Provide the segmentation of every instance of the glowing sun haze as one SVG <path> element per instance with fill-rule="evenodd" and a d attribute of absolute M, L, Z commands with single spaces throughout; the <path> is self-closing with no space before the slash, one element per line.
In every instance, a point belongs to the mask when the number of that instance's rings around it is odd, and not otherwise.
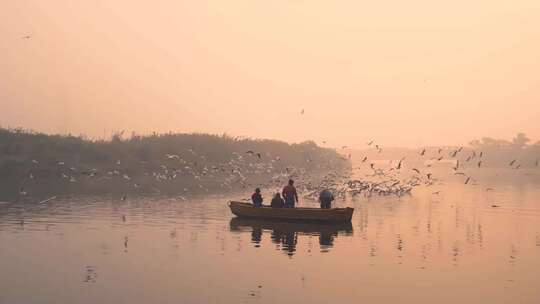
<path fill-rule="evenodd" d="M 317 1 L 298 0 L 280 1 L 235 0 L 227 1 L 129 1 L 19 0 L 0 2 L 0 126 L 19 126 L 45 132 L 82 133 L 98 138 L 115 130 L 137 131 L 141 133 L 170 131 L 223 133 L 297 141 L 308 139 L 327 140 L 329 144 L 361 146 L 371 137 L 383 145 L 404 146 L 439 144 L 463 144 L 482 136 L 509 138 L 521 130 L 535 140 L 540 138 L 540 0 L 498 1 L 442 1 L 424 0 L 402 1 Z"/>

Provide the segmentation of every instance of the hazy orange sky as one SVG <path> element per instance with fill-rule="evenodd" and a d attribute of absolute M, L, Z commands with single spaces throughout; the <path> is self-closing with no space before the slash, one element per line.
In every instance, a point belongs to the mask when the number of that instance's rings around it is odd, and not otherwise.
<path fill-rule="evenodd" d="M 0 2 L 0 126 L 20 126 L 44 132 L 86 134 L 100 137 L 115 130 L 146 132 L 157 131 L 208 132 L 298 141 L 306 139 L 325 140 L 335 146 L 344 144 L 361 147 L 371 137 L 383 145 L 404 146 L 439 144 L 463 144 L 482 136 L 510 138 L 518 131 L 526 132 L 534 140 L 540 140 L 540 0 L 508 1 L 443 1 L 423 0 L 401 1 L 315 1 L 300 0 L 278 1 L 237 0 L 223 1 L 145 1 L 5 0 Z"/>

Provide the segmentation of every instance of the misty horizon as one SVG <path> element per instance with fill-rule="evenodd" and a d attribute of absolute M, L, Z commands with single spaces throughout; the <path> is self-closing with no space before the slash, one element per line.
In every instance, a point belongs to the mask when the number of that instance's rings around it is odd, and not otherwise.
<path fill-rule="evenodd" d="M 368 150 L 373 149 L 372 145 L 379 144 L 378 140 L 370 138 L 364 142 L 349 143 L 348 145 L 342 145 L 324 140 L 318 141 L 311 138 L 306 138 L 295 141 L 284 140 L 280 138 L 262 137 L 255 137 L 239 134 L 232 134 L 224 132 L 218 133 L 213 133 L 193 131 L 170 131 L 161 132 L 151 131 L 144 133 L 126 130 L 114 130 L 110 131 L 104 130 L 101 135 L 96 135 L 92 136 L 88 134 L 68 132 L 48 132 L 31 129 L 27 129 L 21 126 L 4 126 L 0 125 L 0 128 L 17 132 L 43 134 L 49 135 L 72 136 L 92 141 L 109 141 L 116 137 L 124 139 L 128 139 L 137 136 L 165 135 L 170 134 L 203 134 L 221 136 L 229 136 L 233 138 L 255 140 L 276 140 L 285 142 L 289 144 L 295 144 L 313 141 L 318 146 L 340 150 Z M 526 142 L 521 145 L 532 145 L 536 146 L 540 145 L 540 139 L 531 138 L 526 134 L 522 132 L 518 132 L 513 136 L 509 138 L 497 138 L 489 136 L 482 136 L 478 138 L 474 138 L 466 143 L 433 145 L 405 146 L 390 145 L 383 147 L 387 150 L 398 149 L 412 149 L 436 147 L 473 147 L 475 143 L 478 144 L 485 140 L 490 141 L 495 145 L 512 145 L 517 136 L 521 134 L 525 136 Z M 370 141 L 374 144 L 369 145 Z"/>

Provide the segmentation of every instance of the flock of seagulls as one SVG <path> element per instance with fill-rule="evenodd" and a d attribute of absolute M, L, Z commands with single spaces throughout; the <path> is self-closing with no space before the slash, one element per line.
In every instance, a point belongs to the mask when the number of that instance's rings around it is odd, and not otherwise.
<path fill-rule="evenodd" d="M 148 188 L 148 184 L 153 184 L 152 190 L 160 193 L 159 184 L 180 181 L 184 193 L 205 192 L 216 190 L 250 189 L 256 187 L 278 191 L 290 178 L 295 179 L 298 190 L 306 198 L 315 200 L 322 189 L 328 189 L 334 192 L 336 197 L 356 196 L 389 195 L 403 196 L 410 193 L 416 187 L 440 184 L 441 180 L 434 176 L 430 169 L 434 163 L 445 161 L 453 164 L 452 168 L 454 176 L 462 176 L 464 185 L 477 182 L 474 178 L 463 171 L 464 165 L 460 159 L 467 163 L 474 163 L 474 167 L 481 168 L 484 164 L 484 151 L 474 151 L 466 152 L 463 147 L 449 150 L 446 157 L 442 147 L 430 152 L 426 147 L 417 152 L 425 168 L 406 166 L 406 157 L 391 161 L 386 165 L 381 166 L 379 161 L 369 161 L 368 156 L 362 156 L 360 166 L 344 171 L 335 168 L 344 168 L 326 160 L 310 164 L 313 160 L 310 155 L 305 154 L 305 164 L 292 165 L 283 163 L 280 156 L 261 151 L 249 150 L 242 152 L 234 152 L 224 161 L 217 162 L 191 148 L 163 155 L 162 161 L 156 162 L 140 161 L 139 168 L 134 168 L 133 160 L 115 160 L 109 168 L 87 168 L 65 160 L 57 160 L 56 165 L 60 178 L 70 183 L 81 183 L 89 180 L 119 182 L 130 188 Z M 374 139 L 365 143 L 369 148 L 374 148 L 377 153 L 381 153 L 383 149 Z M 521 166 L 517 159 L 512 159 L 507 166 L 518 170 Z M 368 174 L 361 178 L 354 177 L 354 170 L 368 170 Z M 328 172 L 323 177 L 305 168 L 318 166 L 319 172 Z M 41 165 L 40 159 L 32 159 L 31 164 L 36 171 Z M 28 180 L 34 180 L 39 176 L 31 169 L 28 173 Z M 19 188 L 19 196 L 29 195 L 24 185 Z M 351 153 L 346 157 L 339 157 L 335 161 L 347 161 L 351 159 Z M 127 200 L 127 194 L 123 194 L 121 200 Z M 186 200 L 185 196 L 177 196 L 181 200 Z M 340 148 L 344 150 L 349 146 L 344 145 Z M 434 196 L 441 191 L 433 191 Z M 534 164 L 538 168 L 538 159 Z M 363 167 L 366 162 L 370 167 Z M 304 108 L 299 114 L 304 114 Z M 457 156 L 466 153 L 470 155 Z M 494 190 L 488 187 L 486 191 Z"/>
<path fill-rule="evenodd" d="M 465 168 L 458 157 L 465 152 L 463 146 L 448 152 L 448 157 L 443 156 L 443 148 L 436 148 L 436 154 L 427 159 L 428 153 L 428 148 L 422 148 L 418 153 L 425 167 L 422 171 L 418 168 L 410 168 L 410 171 L 406 170 L 404 164 L 407 157 L 402 157 L 393 164 L 391 160 L 389 166 L 380 167 L 374 162 L 369 163 L 370 174 L 366 174 L 364 179 L 351 179 L 350 176 L 340 176 L 335 173 L 326 176 L 317 187 L 312 187 L 308 184 L 308 191 L 307 198 L 316 199 L 319 192 L 323 189 L 329 189 L 335 193 L 337 197 L 344 198 L 348 196 L 355 197 L 361 194 L 367 197 L 374 195 L 393 195 L 400 196 L 411 193 L 412 189 L 422 185 L 427 187 L 443 183 L 439 178 L 435 178 L 430 169 L 435 162 L 443 162 L 441 161 L 454 162 L 451 168 L 455 176 L 463 176 L 463 184 L 468 185 L 477 181 L 472 176 L 460 170 Z M 484 161 L 484 152 L 472 150 L 471 154 L 465 157 L 465 163 L 475 160 L 474 167 L 482 168 Z M 514 169 L 519 169 L 521 166 L 516 158 L 507 164 Z M 375 147 L 378 154 L 383 149 L 371 139 L 366 145 Z M 361 164 L 366 163 L 369 159 L 365 155 L 361 160 Z M 433 195 L 437 195 L 442 192 L 440 190 L 432 192 Z M 362 166 L 353 168 L 355 170 L 361 170 Z M 493 191 L 493 188 L 489 187 L 485 191 Z M 538 160 L 533 164 L 538 168 Z M 343 149 L 348 148 L 343 145 Z M 374 176 L 378 179 L 373 180 Z"/>
<path fill-rule="evenodd" d="M 42 177 L 40 171 L 49 169 L 57 172 L 59 178 L 67 183 L 82 184 L 90 182 L 109 183 L 126 189 L 126 194 L 121 196 L 121 200 L 126 200 L 130 189 L 139 189 L 143 192 L 150 189 L 154 192 L 161 193 L 160 184 L 171 186 L 179 185 L 180 193 L 194 193 L 215 191 L 250 190 L 255 187 L 275 187 L 284 185 L 289 178 L 302 179 L 311 174 L 310 168 L 336 167 L 321 161 L 311 164 L 314 155 L 305 154 L 305 163 L 294 164 L 283 162 L 281 156 L 259 151 L 249 150 L 242 152 L 232 152 L 230 156 L 223 161 L 208 161 L 209 157 L 204 155 L 193 149 L 187 149 L 178 153 L 168 153 L 163 155 L 161 161 L 133 163 L 135 160 L 115 160 L 108 166 L 91 168 L 66 160 L 59 160 L 55 162 L 52 169 L 50 162 L 37 159 L 30 160 L 28 178 L 24 183 L 29 185 L 21 185 L 18 193 L 20 197 L 29 195 L 28 189 L 32 188 L 30 180 L 37 184 Z M 334 162 L 342 162 L 342 160 L 334 157 Z M 181 200 L 186 200 L 185 196 L 177 196 Z"/>
<path fill-rule="evenodd" d="M 131 164 L 124 166 L 123 160 L 116 160 L 109 169 L 87 168 L 67 165 L 68 161 L 57 161 L 60 178 L 70 183 L 79 183 L 87 180 L 108 181 L 121 181 L 126 185 L 133 188 L 139 188 L 149 183 L 163 183 L 178 180 L 191 181 L 182 189 L 184 193 L 207 191 L 211 190 L 210 184 L 217 185 L 219 190 L 247 189 L 257 187 L 278 190 L 290 178 L 296 179 L 299 192 L 309 199 L 316 199 L 320 190 L 331 189 L 337 197 L 345 198 L 347 196 L 355 197 L 362 194 L 366 197 L 374 195 L 393 195 L 400 196 L 408 194 L 417 186 L 431 186 L 441 182 L 429 171 L 433 163 L 444 161 L 451 161 L 455 164 L 451 167 L 455 176 L 463 176 L 463 184 L 468 185 L 476 179 L 462 171 L 463 165 L 457 157 L 464 152 L 463 146 L 448 152 L 446 160 L 442 148 L 437 148 L 435 155 L 428 157 L 428 149 L 423 148 L 417 153 L 424 162 L 425 168 L 415 167 L 407 169 L 405 165 L 406 157 L 391 162 L 386 166 L 381 166 L 376 161 L 368 162 L 369 158 L 365 155 L 361 160 L 361 164 L 368 163 L 370 172 L 363 178 L 352 178 L 354 170 L 360 170 L 362 165 L 345 172 L 333 169 L 332 164 L 323 168 L 318 164 L 319 168 L 329 172 L 324 177 L 311 176 L 311 172 L 304 167 L 281 164 L 281 157 L 260 151 L 248 150 L 244 152 L 233 152 L 229 159 L 223 162 L 209 162 L 207 157 L 191 149 L 187 149 L 184 154 L 163 154 L 163 160 L 157 167 L 155 162 L 150 170 L 144 172 L 144 176 L 132 176 L 129 171 L 133 169 Z M 466 163 L 475 160 L 476 168 L 482 168 L 484 152 L 472 151 L 470 155 L 463 157 Z M 521 166 L 516 158 L 507 163 L 509 167 L 517 169 Z M 382 147 L 371 140 L 366 145 L 374 147 L 378 154 L 382 151 Z M 28 195 L 27 189 L 22 185 L 19 190 L 20 197 Z M 41 165 L 40 160 L 32 159 L 31 163 L 36 168 Z M 37 179 L 34 172 L 30 171 L 27 176 L 31 180 Z M 141 161 L 141 166 L 146 167 L 149 162 Z M 349 153 L 348 158 L 342 157 L 341 160 L 347 160 L 352 157 Z M 306 163 L 312 162 L 311 158 L 307 156 Z M 159 187 L 152 187 L 156 192 L 160 192 Z M 123 195 L 120 200 L 126 200 L 128 195 Z M 179 200 L 186 200 L 185 196 L 179 196 Z M 440 194 L 436 190 L 433 195 Z M 349 146 L 342 146 L 346 150 Z M 534 166 L 538 166 L 537 159 Z M 492 191 L 492 187 L 485 190 Z M 260 181 L 266 177 L 265 181 Z"/>

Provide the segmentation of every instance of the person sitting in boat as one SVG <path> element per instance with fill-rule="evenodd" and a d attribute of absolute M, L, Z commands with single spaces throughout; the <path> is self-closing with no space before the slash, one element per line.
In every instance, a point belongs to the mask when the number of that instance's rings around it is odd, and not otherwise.
<path fill-rule="evenodd" d="M 296 203 L 298 202 L 298 197 L 296 189 L 294 186 L 294 181 L 291 179 L 289 179 L 288 184 L 283 188 L 282 195 L 285 201 L 285 208 L 294 208 Z"/>
<path fill-rule="evenodd" d="M 334 199 L 334 195 L 333 194 L 330 190 L 326 189 L 325 189 L 320 192 L 319 199 L 321 209 L 329 209 L 331 208 L 331 204 Z"/>
<path fill-rule="evenodd" d="M 271 207 L 274 208 L 283 208 L 285 204 L 285 202 L 281 196 L 279 192 L 277 192 L 274 196 L 271 202 Z"/>
<path fill-rule="evenodd" d="M 263 202 L 263 197 L 262 197 L 260 188 L 256 188 L 254 193 L 253 193 L 251 197 L 253 205 L 256 207 L 261 207 Z"/>

